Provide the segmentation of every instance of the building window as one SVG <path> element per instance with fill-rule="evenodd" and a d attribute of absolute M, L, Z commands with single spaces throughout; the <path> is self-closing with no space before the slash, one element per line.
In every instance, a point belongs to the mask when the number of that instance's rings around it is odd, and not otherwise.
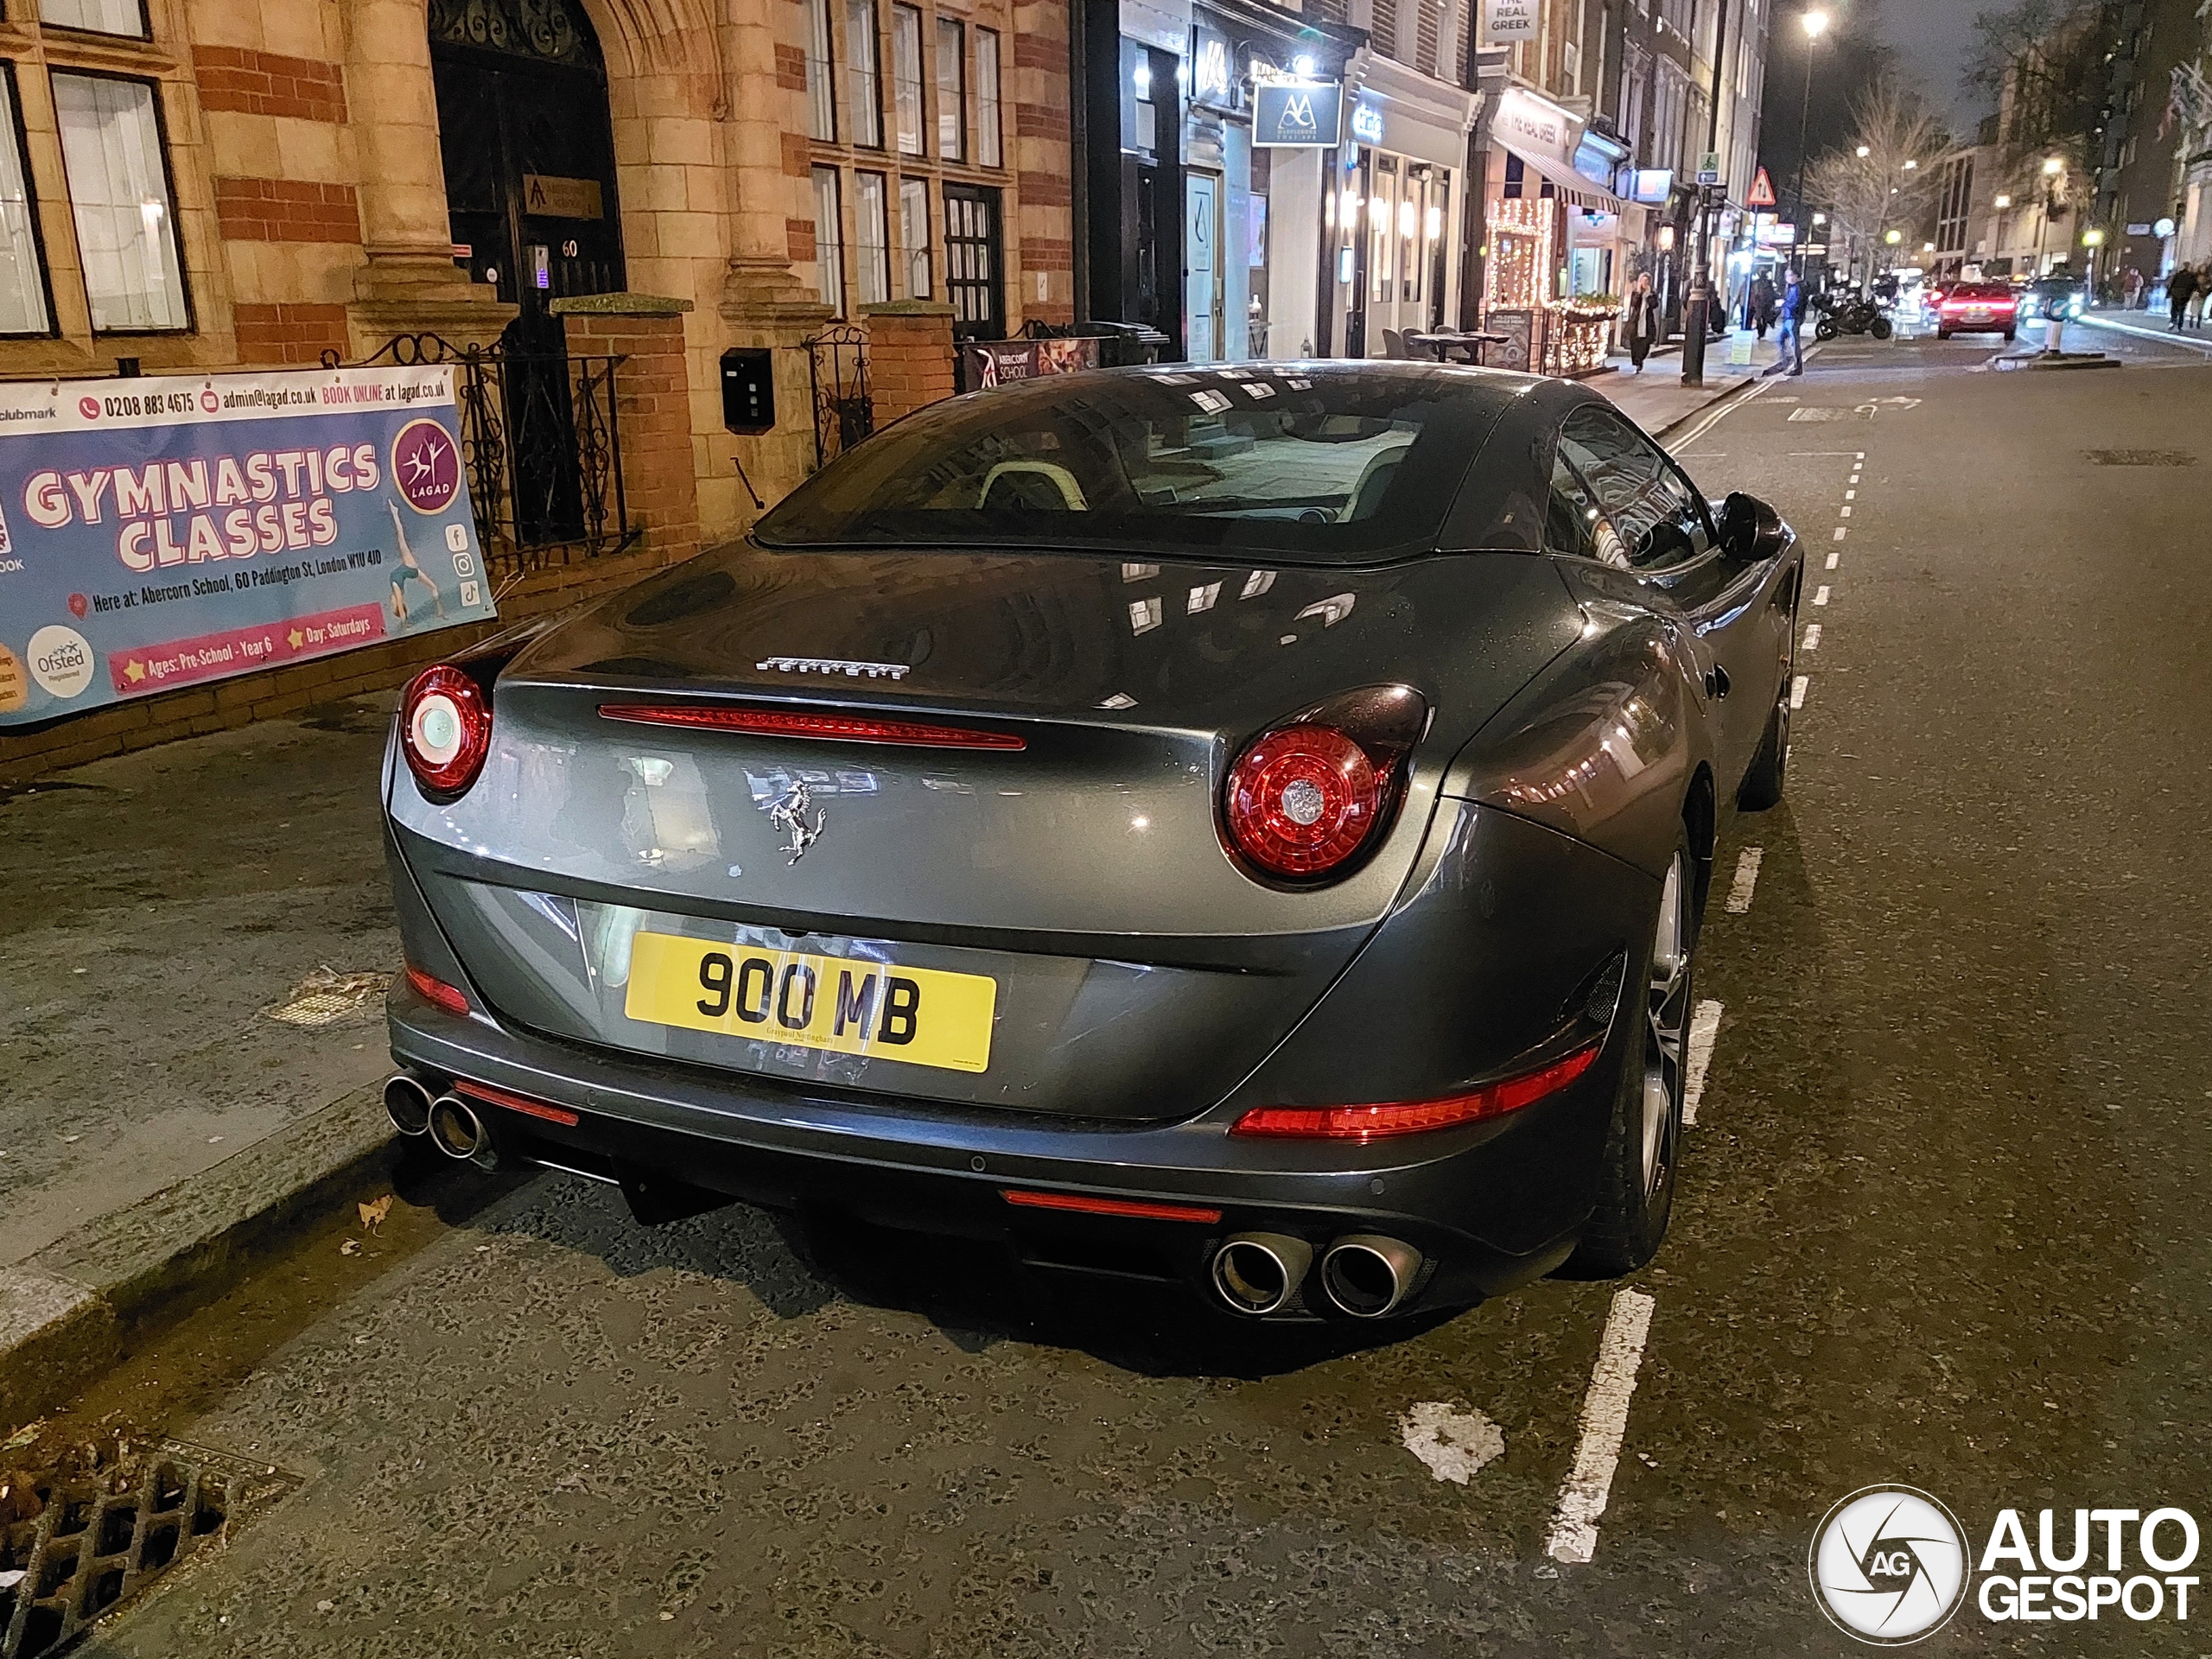
<path fill-rule="evenodd" d="M 928 298 L 931 292 L 931 246 L 927 182 L 922 179 L 903 179 L 899 189 L 900 242 L 906 265 L 906 293 L 909 298 Z"/>
<path fill-rule="evenodd" d="M 145 82 L 87 74 L 55 73 L 52 78 L 56 116 L 95 333 L 182 330 L 190 327 L 154 86 Z"/>
<path fill-rule="evenodd" d="M 920 12 L 911 6 L 893 6 L 894 107 L 897 149 L 902 154 L 919 156 L 924 152 Z"/>
<path fill-rule="evenodd" d="M 806 77 L 810 116 L 810 137 L 819 141 L 834 141 L 836 135 L 834 70 L 829 0 L 808 0 L 808 34 Z"/>
<path fill-rule="evenodd" d="M 947 296 L 954 309 L 953 328 L 957 339 L 997 339 L 1004 337 L 1005 315 L 1001 274 L 999 192 L 971 186 L 948 184 L 944 187 L 944 236 Z"/>
<path fill-rule="evenodd" d="M 965 96 L 964 26 L 951 19 L 940 18 L 937 24 L 938 153 L 945 159 L 960 160 L 965 157 L 966 99 Z"/>
<path fill-rule="evenodd" d="M 816 202 L 815 231 L 818 296 L 823 302 L 841 315 L 845 313 L 840 181 L 836 168 L 817 166 L 811 168 Z"/>
<path fill-rule="evenodd" d="M 47 25 L 146 39 L 149 31 L 143 0 L 40 0 L 38 10 L 41 21 Z"/>
<path fill-rule="evenodd" d="M 995 168 L 1004 165 L 1000 94 L 1000 36 L 995 30 L 978 29 L 975 42 L 978 161 L 983 166 Z"/>
<path fill-rule="evenodd" d="M 21 124 L 16 106 L 12 73 L 0 74 L 0 334 L 48 334 L 53 333 L 35 212 L 26 180 Z"/>
<path fill-rule="evenodd" d="M 889 301 L 889 252 L 887 226 L 887 180 L 883 174 L 863 171 L 856 174 L 855 232 L 856 277 L 859 300 L 863 305 Z"/>
<path fill-rule="evenodd" d="M 877 21 L 874 0 L 849 0 L 847 15 L 847 53 L 855 144 L 880 149 L 883 141 Z"/>

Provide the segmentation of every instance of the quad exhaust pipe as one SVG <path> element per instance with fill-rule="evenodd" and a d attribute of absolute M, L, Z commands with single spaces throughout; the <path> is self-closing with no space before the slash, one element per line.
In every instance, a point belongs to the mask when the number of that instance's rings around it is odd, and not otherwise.
<path fill-rule="evenodd" d="M 497 1167 L 499 1154 L 490 1128 L 474 1105 L 456 1093 L 448 1092 L 433 1100 L 428 1120 L 428 1134 L 438 1149 L 454 1160 L 472 1161 L 486 1169 Z"/>
<path fill-rule="evenodd" d="M 423 1136 L 428 1130 L 434 1096 L 429 1088 L 416 1077 L 402 1071 L 389 1078 L 383 1090 L 384 1106 L 395 1128 L 404 1136 Z"/>
<path fill-rule="evenodd" d="M 1425 1259 L 1415 1247 L 1383 1236 L 1362 1234 L 1342 1236 L 1329 1244 L 1319 1261 L 1320 1287 L 1330 1306 L 1351 1317 L 1377 1319 L 1400 1309 L 1412 1294 L 1421 1276 Z M 1216 1249 L 1210 1273 L 1217 1294 L 1235 1311 L 1257 1317 L 1278 1313 L 1290 1304 L 1315 1264 L 1313 1247 L 1302 1238 L 1274 1233 L 1254 1232 L 1234 1235 Z"/>

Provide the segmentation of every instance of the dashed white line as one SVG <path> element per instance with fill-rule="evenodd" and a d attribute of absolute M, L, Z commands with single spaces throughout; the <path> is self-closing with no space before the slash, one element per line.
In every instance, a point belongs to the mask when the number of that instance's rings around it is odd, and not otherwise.
<path fill-rule="evenodd" d="M 1856 488 L 1847 489 L 1845 499 L 1848 501 L 1855 499 Z"/>
<path fill-rule="evenodd" d="M 1746 914 L 1751 907 L 1763 854 L 1762 848 L 1751 847 L 1741 850 L 1726 905 L 1726 912 L 1733 914 Z"/>
<path fill-rule="evenodd" d="M 1847 504 L 1840 507 L 1840 516 L 1846 518 L 1851 518 L 1853 512 L 1853 507 Z"/>
<path fill-rule="evenodd" d="M 1829 602 L 1831 589 L 1827 584 L 1821 584 L 1817 588 L 1813 601 L 1815 607 L 1826 607 Z"/>
<path fill-rule="evenodd" d="M 1588 1563 L 1593 1557 L 1598 1535 L 1597 1522 L 1605 1510 L 1624 1436 L 1628 1411 L 1655 1305 L 1651 1296 L 1625 1288 L 1614 1294 L 1583 1408 L 1574 1463 L 1560 1492 L 1545 1548 L 1551 1559 L 1567 1563 Z"/>
<path fill-rule="evenodd" d="M 1866 452 L 1854 452 L 1854 458 L 1856 461 L 1862 463 L 1866 456 Z"/>
<path fill-rule="evenodd" d="M 1821 640 L 1823 626 L 1816 622 L 1807 626 L 1801 649 L 1809 652 L 1818 650 Z"/>
<path fill-rule="evenodd" d="M 1800 674 L 1793 678 L 1790 693 L 1790 706 L 1793 710 L 1802 709 L 1809 685 L 1809 677 Z"/>
<path fill-rule="evenodd" d="M 1834 529 L 1833 539 L 1840 542 L 1845 539 L 1847 533 L 1847 527 L 1840 525 Z"/>
<path fill-rule="evenodd" d="M 1832 551 L 1827 556 L 1824 568 L 1830 570 L 1836 569 L 1840 562 L 1840 551 Z"/>
<path fill-rule="evenodd" d="M 1723 1013 L 1723 1004 L 1717 1000 L 1700 1001 L 1694 1008 L 1688 1033 L 1683 1118 L 1685 1127 L 1694 1127 Z"/>

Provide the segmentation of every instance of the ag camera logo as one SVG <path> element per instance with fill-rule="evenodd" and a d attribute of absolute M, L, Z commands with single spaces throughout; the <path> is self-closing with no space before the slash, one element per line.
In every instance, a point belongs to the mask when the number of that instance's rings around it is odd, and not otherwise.
<path fill-rule="evenodd" d="M 1903 1486 L 1872 1486 L 1850 1494 L 1828 1510 L 1815 1534 L 1808 1564 L 1815 1600 L 1830 1620 L 1847 1634 L 1865 1643 L 1901 1647 L 1919 1641 L 1943 1626 L 1966 1599 L 1969 1573 L 1965 1535 L 1958 1521 L 1939 1500 L 1919 1490 Z"/>

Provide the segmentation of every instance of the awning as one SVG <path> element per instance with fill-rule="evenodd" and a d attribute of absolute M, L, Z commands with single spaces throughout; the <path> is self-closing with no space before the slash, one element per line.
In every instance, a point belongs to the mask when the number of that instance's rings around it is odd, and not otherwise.
<path fill-rule="evenodd" d="M 1558 161 L 1524 153 L 1507 146 L 1510 154 L 1518 156 L 1527 168 L 1534 171 L 1553 185 L 1555 196 L 1572 205 L 1611 213 L 1621 213 L 1629 204 Z"/>

